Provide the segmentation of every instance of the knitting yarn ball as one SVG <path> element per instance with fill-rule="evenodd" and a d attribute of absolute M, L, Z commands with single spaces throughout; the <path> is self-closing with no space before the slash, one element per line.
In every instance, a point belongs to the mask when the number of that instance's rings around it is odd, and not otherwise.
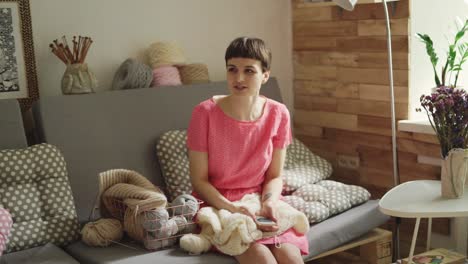
<path fill-rule="evenodd" d="M 146 52 L 148 57 L 148 61 L 153 69 L 164 65 L 168 65 L 185 64 L 186 60 L 185 56 L 181 48 L 174 42 L 156 42 L 151 44 L 148 48 Z"/>
<path fill-rule="evenodd" d="M 161 227 L 158 225 L 158 223 L 163 222 L 167 222 L 169 219 L 169 214 L 167 210 L 163 208 L 157 208 L 159 209 L 152 210 L 145 212 L 143 224 L 142 224 L 144 229 L 148 231 L 153 231 Z"/>
<path fill-rule="evenodd" d="M 178 228 L 177 222 L 173 219 L 169 219 L 168 221 L 161 221 L 157 223 L 156 224 L 156 229 L 154 232 L 155 237 L 159 239 L 166 238 L 170 237 L 178 233 L 179 229 Z"/>
<path fill-rule="evenodd" d="M 173 215 L 183 215 L 187 220 L 191 220 L 196 214 L 199 208 L 199 205 L 197 199 L 191 195 L 185 194 L 176 197 L 171 204 L 171 206 L 173 210 Z"/>
<path fill-rule="evenodd" d="M 173 219 L 176 223 L 178 228 L 178 232 L 183 232 L 187 226 L 187 219 L 185 217 L 181 216 L 174 216 Z"/>
<path fill-rule="evenodd" d="M 116 72 L 112 84 L 112 89 L 115 90 L 125 89 L 146 88 L 150 86 L 153 80 L 153 75 L 151 67 L 145 64 L 140 62 L 135 59 L 129 58 L 122 63 Z"/>
<path fill-rule="evenodd" d="M 187 224 L 186 224 L 184 229 L 182 231 L 183 234 L 186 234 L 195 233 L 195 232 L 197 229 L 197 224 L 195 222 L 191 221 L 187 221 Z"/>
<path fill-rule="evenodd" d="M 192 254 L 198 254 L 196 255 L 209 251 L 212 245 L 205 237 L 201 235 L 188 234 L 183 236 L 182 236 L 179 242 L 181 248 L 191 253 Z"/>
<path fill-rule="evenodd" d="M 149 235 L 145 238 L 144 243 L 145 248 L 149 249 L 150 250 L 157 250 L 169 247 L 173 245 L 177 242 L 176 238 L 158 239 L 151 235 Z"/>
<path fill-rule="evenodd" d="M 123 230 L 122 225 L 119 220 L 113 219 L 104 218 L 99 220 L 95 222 L 90 222 L 85 225 L 81 231 L 82 235 L 82 239 L 87 245 L 91 246 L 104 247 L 109 245 L 113 242 L 121 240 L 123 234 Z"/>
<path fill-rule="evenodd" d="M 153 75 L 153 81 L 151 86 L 153 87 L 160 86 L 172 86 L 181 85 L 182 83 L 180 77 L 179 72 L 177 68 L 173 66 L 160 66 L 162 67 L 155 68 L 152 73 Z"/>
<path fill-rule="evenodd" d="M 206 64 L 196 63 L 192 64 L 182 65 L 178 66 L 178 67 L 181 79 L 183 84 L 189 84 L 208 83 L 210 82 L 208 68 Z"/>

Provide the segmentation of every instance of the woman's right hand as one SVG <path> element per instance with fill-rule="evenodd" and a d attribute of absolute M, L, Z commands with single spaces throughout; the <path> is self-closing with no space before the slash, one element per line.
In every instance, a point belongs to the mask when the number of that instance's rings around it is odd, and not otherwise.
<path fill-rule="evenodd" d="M 233 205 L 233 209 L 230 211 L 233 213 L 240 213 L 249 216 L 255 221 L 256 219 L 255 213 L 251 212 L 246 206 L 238 205 Z"/>

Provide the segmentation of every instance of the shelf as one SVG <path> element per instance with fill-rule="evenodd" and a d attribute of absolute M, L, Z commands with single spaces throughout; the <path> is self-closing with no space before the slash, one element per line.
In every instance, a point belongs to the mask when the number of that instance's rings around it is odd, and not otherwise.
<path fill-rule="evenodd" d="M 336 5 L 335 3 L 330 0 L 323 0 L 323 2 L 312 2 L 309 0 L 305 0 L 301 3 L 298 3 L 298 6 L 305 6 L 310 7 L 314 6 L 315 7 L 328 6 L 332 6 Z M 358 4 L 369 4 L 382 3 L 382 0 L 358 0 L 357 3 Z M 387 2 L 395 2 L 400 0 L 387 0 Z"/>

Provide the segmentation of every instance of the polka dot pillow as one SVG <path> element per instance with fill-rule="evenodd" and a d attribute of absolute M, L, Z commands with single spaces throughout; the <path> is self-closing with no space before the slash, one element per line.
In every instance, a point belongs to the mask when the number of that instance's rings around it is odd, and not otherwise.
<path fill-rule="evenodd" d="M 74 203 L 68 179 L 65 160 L 57 148 L 48 144 L 40 144 L 24 149 L 9 149 L 0 151 L 0 206 L 8 210 L 13 220 L 13 224 L 6 251 L 7 253 L 26 249 L 46 244 L 50 242 L 59 246 L 65 245 L 79 238 L 79 227 Z"/>
<path fill-rule="evenodd" d="M 167 193 L 169 200 L 173 200 L 178 196 L 182 194 L 190 194 L 192 190 L 189 171 L 189 166 L 188 151 L 186 145 L 187 134 L 185 130 L 174 130 L 164 133 L 159 139 L 156 147 L 157 155 L 161 168 L 163 177 L 165 181 L 167 189 Z"/>
<path fill-rule="evenodd" d="M 283 189 L 286 193 L 290 193 L 307 184 L 312 184 L 331 176 L 332 172 L 332 166 L 328 161 L 314 154 L 301 142 L 298 139 L 294 138 L 292 144 L 288 145 L 283 173 L 283 177 L 284 185 Z"/>
<path fill-rule="evenodd" d="M 324 220 L 331 216 L 344 212 L 352 207 L 366 202 L 370 197 L 370 193 L 365 189 L 359 186 L 351 185 L 347 185 L 342 183 L 329 180 L 318 181 L 316 184 L 306 184 L 298 189 L 290 195 L 284 197 L 284 200 L 296 209 L 304 213 L 308 218 L 310 223 L 316 223 Z"/>

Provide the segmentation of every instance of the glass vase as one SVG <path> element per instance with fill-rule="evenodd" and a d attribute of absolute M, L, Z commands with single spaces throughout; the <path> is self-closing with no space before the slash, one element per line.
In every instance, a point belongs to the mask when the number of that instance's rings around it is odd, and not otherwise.
<path fill-rule="evenodd" d="M 447 198 L 461 198 L 464 193 L 465 183 L 468 171 L 468 149 L 451 149 L 448 154 L 446 158 L 442 160 L 441 175 L 441 189 L 442 197 Z"/>
<path fill-rule="evenodd" d="M 97 80 L 94 74 L 90 69 L 86 63 L 80 63 L 76 64 L 68 64 L 64 74 L 62 78 L 62 94 L 78 94 L 93 93 L 95 88 L 97 87 Z"/>

